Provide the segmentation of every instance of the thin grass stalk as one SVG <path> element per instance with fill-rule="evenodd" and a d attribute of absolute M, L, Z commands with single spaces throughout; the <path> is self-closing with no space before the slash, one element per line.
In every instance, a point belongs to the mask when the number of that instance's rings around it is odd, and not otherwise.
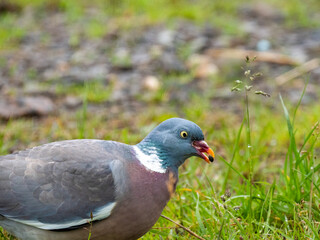
<path fill-rule="evenodd" d="M 242 131 L 244 123 L 244 121 L 242 121 L 241 125 L 238 131 L 235 144 L 234 143 L 234 147 L 232 157 L 230 163 L 229 162 L 227 173 L 224 180 L 222 187 L 222 192 L 224 193 L 226 189 L 227 184 L 229 177 L 231 169 L 232 168 L 236 153 L 237 152 L 239 148 L 239 144 Z"/>
<path fill-rule="evenodd" d="M 83 96 L 83 103 L 82 108 L 79 114 L 78 127 L 78 134 L 80 139 L 82 139 L 86 137 L 86 129 L 87 113 L 88 95 L 89 89 L 89 85 L 86 81 L 85 84 L 85 92 Z"/>
<path fill-rule="evenodd" d="M 280 99 L 284 112 L 287 124 L 288 131 L 289 133 L 289 137 L 290 141 L 288 151 L 289 171 L 289 186 L 287 186 L 288 192 L 289 195 L 290 193 L 290 196 L 294 195 L 295 201 L 298 202 L 300 201 L 301 195 L 300 187 L 298 183 L 299 181 L 296 170 L 298 167 L 297 162 L 300 162 L 300 158 L 297 147 L 295 141 L 295 136 L 293 128 L 293 125 L 290 119 L 288 111 L 285 105 L 281 96 L 282 95 L 279 95 Z M 292 183 L 295 187 L 295 189 L 292 193 Z"/>
<path fill-rule="evenodd" d="M 249 217 L 251 223 L 252 217 L 252 191 L 253 193 L 252 184 L 252 167 L 251 150 L 252 146 L 251 145 L 251 133 L 250 124 L 250 120 L 249 101 L 248 92 L 246 89 L 245 94 L 245 109 L 246 129 L 246 140 L 247 144 L 246 153 L 246 158 L 249 164 L 249 207 L 248 205 L 249 211 Z"/>
<path fill-rule="evenodd" d="M 309 221 L 311 221 L 312 217 L 312 209 L 313 193 L 314 177 L 314 161 L 312 160 L 313 156 L 310 158 L 311 166 L 312 164 L 311 171 L 312 172 L 311 181 L 310 191 L 309 200 L 309 214 L 308 212 L 309 217 Z"/>

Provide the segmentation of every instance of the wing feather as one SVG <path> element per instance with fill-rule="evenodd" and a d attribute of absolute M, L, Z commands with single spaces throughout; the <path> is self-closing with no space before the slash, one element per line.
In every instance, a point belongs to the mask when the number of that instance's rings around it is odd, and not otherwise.
<path fill-rule="evenodd" d="M 58 229 L 74 227 L 86 223 L 89 219 L 92 212 L 95 221 L 108 217 L 116 204 L 117 200 L 116 182 L 113 175 L 113 166 L 118 164 L 121 154 L 121 150 L 126 152 L 127 145 L 117 143 L 98 140 L 71 140 L 69 141 L 55 142 L 12 154 L 0 157 L 0 214 L 8 218 L 34 226 L 45 229 Z M 117 173 L 125 174 L 117 169 Z"/>

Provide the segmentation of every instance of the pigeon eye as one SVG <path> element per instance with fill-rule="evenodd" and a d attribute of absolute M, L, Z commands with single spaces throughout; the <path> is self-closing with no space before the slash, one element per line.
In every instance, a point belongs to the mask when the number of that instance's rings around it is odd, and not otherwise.
<path fill-rule="evenodd" d="M 186 131 L 182 131 L 181 130 L 180 135 L 182 138 L 187 138 L 188 134 Z"/>

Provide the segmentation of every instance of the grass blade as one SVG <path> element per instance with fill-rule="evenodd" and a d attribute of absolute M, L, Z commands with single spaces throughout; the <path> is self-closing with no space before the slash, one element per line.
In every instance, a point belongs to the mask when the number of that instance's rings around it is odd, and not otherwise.
<path fill-rule="evenodd" d="M 239 146 L 240 138 L 244 123 L 244 120 L 243 120 L 239 129 L 237 135 L 235 142 L 233 151 L 231 160 L 228 167 L 222 187 L 222 192 L 225 192 L 226 188 L 227 182 L 228 181 L 231 167 L 233 164 L 235 157 L 237 150 L 238 152 Z"/>

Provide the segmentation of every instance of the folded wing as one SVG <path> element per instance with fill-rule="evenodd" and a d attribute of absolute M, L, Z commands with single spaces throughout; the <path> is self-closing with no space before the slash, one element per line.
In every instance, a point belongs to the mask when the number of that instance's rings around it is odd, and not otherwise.
<path fill-rule="evenodd" d="M 110 215 L 117 202 L 117 194 L 113 172 L 113 167 L 117 163 L 119 156 L 115 156 L 114 153 L 119 146 L 114 142 L 109 142 L 97 140 L 72 140 L 47 144 L 13 154 L 0 157 L 0 215 L 10 219 L 43 229 L 53 230 L 71 228 L 76 228 L 91 221 L 104 219 Z"/>

